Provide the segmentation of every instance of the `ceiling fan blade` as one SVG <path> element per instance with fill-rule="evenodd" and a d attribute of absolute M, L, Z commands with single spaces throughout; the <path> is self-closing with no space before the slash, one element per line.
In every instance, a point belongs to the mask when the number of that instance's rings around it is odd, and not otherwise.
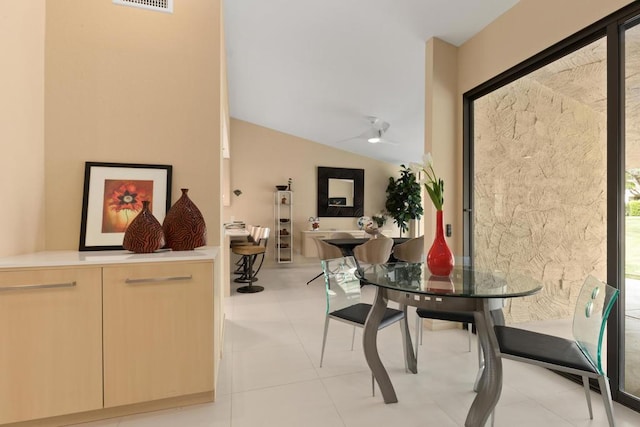
<path fill-rule="evenodd" d="M 337 143 L 341 143 L 358 140 L 358 141 L 362 141 L 362 140 L 366 141 L 371 138 L 375 136 L 376 136 L 376 132 L 375 132 L 371 129 L 370 129 L 355 136 L 341 140 L 337 141 Z"/>
<path fill-rule="evenodd" d="M 383 138 L 383 136 L 390 127 L 389 123 L 374 116 L 367 116 L 367 118 L 371 124 L 370 128 L 359 135 L 338 141 L 335 143 L 343 143 L 356 140 L 363 141 L 373 144 L 377 144 L 379 143 L 393 145 L 400 145 L 396 142 L 392 141 Z"/>
<path fill-rule="evenodd" d="M 352 141 L 362 140 L 364 139 L 365 141 L 368 137 L 368 133 L 363 133 L 358 135 L 347 138 L 340 140 L 336 141 L 337 144 L 344 143 Z"/>
<path fill-rule="evenodd" d="M 382 138 L 377 142 L 370 142 L 370 143 L 375 144 L 379 144 L 396 145 L 401 145 L 397 142 L 393 141 L 383 138 Z"/>

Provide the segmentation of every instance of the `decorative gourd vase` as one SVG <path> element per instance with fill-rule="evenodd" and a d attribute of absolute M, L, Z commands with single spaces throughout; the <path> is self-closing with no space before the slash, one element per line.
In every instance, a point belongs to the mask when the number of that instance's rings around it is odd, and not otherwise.
<path fill-rule="evenodd" d="M 434 241 L 427 255 L 427 265 L 432 275 L 437 276 L 448 276 L 454 268 L 454 257 L 445 240 L 443 229 L 443 214 L 442 210 L 438 210 L 437 212 L 436 233 Z"/>
<path fill-rule="evenodd" d="M 162 225 L 166 240 L 166 247 L 176 251 L 182 251 L 189 250 L 206 245 L 207 236 L 206 225 L 203 217 L 200 211 L 187 195 L 189 189 L 181 189 L 182 195 L 174 204 L 170 209 L 165 217 Z"/>
<path fill-rule="evenodd" d="M 132 221 L 125 231 L 123 242 L 123 248 L 136 253 L 151 253 L 161 248 L 165 245 L 165 238 L 162 226 L 149 209 L 150 201 L 142 201 L 143 206 L 142 210 Z"/>

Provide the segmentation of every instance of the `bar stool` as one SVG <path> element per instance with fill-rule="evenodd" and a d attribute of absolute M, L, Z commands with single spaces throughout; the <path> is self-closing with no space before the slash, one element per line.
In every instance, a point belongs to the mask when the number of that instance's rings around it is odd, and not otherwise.
<path fill-rule="evenodd" d="M 253 266 L 255 258 L 260 254 L 264 254 L 266 249 L 264 246 L 239 246 L 232 248 L 233 253 L 240 255 L 243 257 L 244 270 L 242 275 L 238 278 L 234 279 L 234 282 L 244 283 L 248 283 L 248 285 L 238 288 L 236 292 L 245 293 L 255 293 L 263 291 L 264 287 L 255 285 L 254 287 L 253 282 L 258 280 L 257 277 L 257 271 L 253 271 Z"/>
<path fill-rule="evenodd" d="M 238 245 L 231 248 L 233 253 L 242 256 L 242 264 L 243 268 L 241 276 L 235 279 L 234 282 L 239 283 L 248 283 L 248 285 L 238 288 L 237 291 L 241 293 L 253 293 L 260 292 L 265 289 L 261 286 L 253 286 L 253 282 L 257 281 L 257 275 L 264 261 L 270 230 L 269 228 L 262 228 L 259 240 L 259 244 L 255 245 Z M 254 271 L 254 265 L 257 257 L 261 255 L 262 256 L 258 268 Z"/>
<path fill-rule="evenodd" d="M 230 243 L 230 247 L 233 248 L 237 246 L 258 245 L 260 244 L 260 237 L 262 233 L 262 228 L 259 226 L 254 226 L 249 226 L 250 233 L 245 239 L 241 240 L 231 241 Z M 246 267 L 244 264 L 245 258 L 241 258 L 235 263 L 236 267 L 233 273 L 238 275 L 243 274 Z"/>

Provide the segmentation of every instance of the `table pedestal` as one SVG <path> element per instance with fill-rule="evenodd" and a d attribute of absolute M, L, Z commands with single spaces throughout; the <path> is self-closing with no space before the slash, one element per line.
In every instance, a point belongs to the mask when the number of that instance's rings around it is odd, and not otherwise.
<path fill-rule="evenodd" d="M 473 298 L 419 295 L 378 287 L 373 305 L 365 324 L 363 335 L 363 347 L 366 360 L 379 387 L 385 403 L 396 403 L 398 400 L 389 376 L 379 356 L 377 348 L 377 332 L 389 300 L 397 302 L 402 306 L 413 306 L 433 310 L 474 312 L 478 337 L 484 356 L 484 365 L 477 387 L 478 392 L 469 410 L 465 423 L 467 427 L 479 427 L 484 426 L 499 400 L 502 386 L 502 361 L 497 355 L 497 343 L 493 330 L 494 323 L 504 323 L 502 315 L 494 310 L 500 310 L 502 306 L 502 298 Z M 417 374 L 417 364 L 408 328 L 405 328 L 405 337 L 403 341 L 405 353 L 405 363 L 409 371 Z"/>

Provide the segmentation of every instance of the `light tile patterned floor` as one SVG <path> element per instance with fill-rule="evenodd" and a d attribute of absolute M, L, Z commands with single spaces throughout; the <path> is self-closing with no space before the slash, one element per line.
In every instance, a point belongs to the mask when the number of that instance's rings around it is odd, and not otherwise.
<path fill-rule="evenodd" d="M 323 368 L 318 368 L 324 319 L 324 285 L 320 278 L 307 287 L 305 282 L 316 275 L 320 268 L 316 264 L 303 266 L 289 265 L 262 269 L 258 283 L 266 288 L 260 294 L 238 294 L 233 291 L 239 286 L 232 283 L 232 295 L 227 301 L 227 318 L 225 344 L 217 402 L 84 424 L 85 427 L 316 427 L 351 427 L 394 426 L 449 427 L 462 426 L 474 395 L 472 388 L 477 366 L 475 350 L 467 352 L 467 331 L 453 329 L 434 332 L 426 330 L 418 361 L 419 374 L 404 373 L 399 328 L 394 325 L 379 333 L 379 349 L 400 401 L 386 406 L 379 395 L 371 396 L 370 374 L 361 349 L 361 329 L 357 330 L 355 350 L 350 351 L 352 328 L 337 322 L 331 322 Z M 595 420 L 589 420 L 584 395 L 580 386 L 541 368 L 504 360 L 504 385 L 496 413 L 496 427 L 587 427 L 608 426 L 599 394 L 592 393 Z M 615 416 L 618 427 L 640 426 L 640 414 L 615 403 Z M 567 334 L 569 323 L 556 321 L 539 327 L 547 331 Z M 365 297 L 372 299 L 374 290 L 365 288 Z"/>

